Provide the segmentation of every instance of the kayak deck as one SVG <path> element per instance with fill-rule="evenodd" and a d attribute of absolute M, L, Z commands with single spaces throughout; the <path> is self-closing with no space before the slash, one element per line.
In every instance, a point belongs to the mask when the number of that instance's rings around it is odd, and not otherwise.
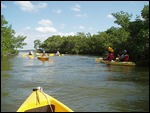
<path fill-rule="evenodd" d="M 18 112 L 74 112 L 71 109 L 56 99 L 49 95 L 45 93 L 40 89 L 41 87 L 36 88 L 38 89 L 33 89 L 33 91 L 29 96 L 19 108 L 17 111 Z"/>

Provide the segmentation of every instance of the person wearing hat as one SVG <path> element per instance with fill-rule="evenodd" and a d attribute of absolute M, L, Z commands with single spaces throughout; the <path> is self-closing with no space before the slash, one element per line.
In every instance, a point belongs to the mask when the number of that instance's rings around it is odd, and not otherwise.
<path fill-rule="evenodd" d="M 106 58 L 103 58 L 103 60 L 108 60 L 109 61 L 114 60 L 114 50 L 110 47 L 108 47 L 109 54 L 108 54 Z"/>
<path fill-rule="evenodd" d="M 121 55 L 122 56 L 118 55 L 119 59 L 119 61 L 128 61 L 129 59 L 129 55 L 127 54 L 127 50 L 123 50 L 123 54 Z"/>

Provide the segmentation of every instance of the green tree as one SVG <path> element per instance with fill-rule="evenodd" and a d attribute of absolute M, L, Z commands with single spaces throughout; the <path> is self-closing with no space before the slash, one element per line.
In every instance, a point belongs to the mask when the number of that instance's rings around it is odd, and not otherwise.
<path fill-rule="evenodd" d="M 147 21 L 149 21 L 149 5 L 145 5 L 141 12 L 141 16 Z"/>
<path fill-rule="evenodd" d="M 22 36 L 18 35 L 20 36 L 15 36 L 15 31 L 13 30 L 11 25 L 8 25 L 8 23 L 5 19 L 3 15 L 1 15 L 1 56 L 6 56 L 12 54 L 17 54 L 18 52 L 17 48 L 23 48 L 24 44 L 25 45 L 27 44 L 22 42 L 24 41 L 26 37 Z"/>
<path fill-rule="evenodd" d="M 112 15 L 117 19 L 113 22 L 116 23 L 125 29 L 128 30 L 128 25 L 129 27 L 130 20 L 132 16 L 133 15 L 126 12 L 122 11 L 116 13 L 112 13 Z"/>
<path fill-rule="evenodd" d="M 35 40 L 34 41 L 34 47 L 36 50 L 39 49 L 40 45 L 41 45 L 41 41 L 37 39 Z"/>

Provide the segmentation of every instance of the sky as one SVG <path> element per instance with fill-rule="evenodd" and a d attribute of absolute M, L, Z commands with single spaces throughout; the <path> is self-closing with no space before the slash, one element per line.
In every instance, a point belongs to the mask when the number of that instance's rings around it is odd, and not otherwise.
<path fill-rule="evenodd" d="M 113 22 L 117 20 L 110 14 L 115 13 L 122 11 L 132 14 L 131 22 L 132 21 L 136 20 L 136 16 L 141 16 L 141 12 L 144 7 L 144 5 L 149 5 L 149 1 L 1 1 L 1 15 L 4 15 L 5 20 L 8 21 L 8 25 L 12 25 L 12 29 L 16 31 L 16 37 L 17 35 L 26 36 L 26 39 L 23 41 L 27 43 L 27 46 L 23 46 L 23 50 L 27 50 L 34 49 L 34 40 L 38 39 L 39 40 L 43 43 L 44 40 L 53 35 L 58 35 L 62 36 L 75 35 L 79 32 L 84 32 L 85 34 L 90 33 L 91 35 L 96 34 L 99 32 L 103 32 L 112 27 L 118 27 L 120 26 Z"/>

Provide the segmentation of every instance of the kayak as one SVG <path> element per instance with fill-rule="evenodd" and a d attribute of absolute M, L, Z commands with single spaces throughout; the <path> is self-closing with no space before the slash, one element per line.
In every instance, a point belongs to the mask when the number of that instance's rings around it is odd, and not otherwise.
<path fill-rule="evenodd" d="M 121 62 L 113 61 L 105 61 L 105 64 L 117 65 L 130 66 L 135 66 L 135 63 L 130 61 L 126 61 L 122 62 L 121 60 Z"/>
<path fill-rule="evenodd" d="M 50 59 L 48 58 L 50 57 L 46 56 L 41 57 L 43 56 L 38 56 L 37 58 L 42 61 L 46 61 Z"/>
<path fill-rule="evenodd" d="M 64 54 L 56 54 L 56 56 L 64 56 Z"/>
<path fill-rule="evenodd" d="M 64 104 L 53 97 L 43 92 L 43 91 L 42 87 L 38 87 L 34 89 L 33 90 L 33 91 L 22 104 L 18 109 L 17 112 L 73 112 L 73 110 L 72 110 Z"/>
<path fill-rule="evenodd" d="M 28 55 L 24 53 L 23 55 L 22 53 L 22 57 L 26 57 Z"/>
<path fill-rule="evenodd" d="M 29 58 L 32 59 L 34 58 L 34 55 L 28 55 Z"/>
<path fill-rule="evenodd" d="M 137 65 L 133 62 L 129 61 L 106 61 L 102 59 L 104 58 L 98 58 L 94 61 L 99 62 L 112 65 L 116 65 L 129 66 L 134 66 Z"/>
<path fill-rule="evenodd" d="M 54 53 L 50 53 L 49 56 L 54 56 Z"/>
<path fill-rule="evenodd" d="M 36 56 L 40 56 L 40 53 L 36 53 Z"/>

